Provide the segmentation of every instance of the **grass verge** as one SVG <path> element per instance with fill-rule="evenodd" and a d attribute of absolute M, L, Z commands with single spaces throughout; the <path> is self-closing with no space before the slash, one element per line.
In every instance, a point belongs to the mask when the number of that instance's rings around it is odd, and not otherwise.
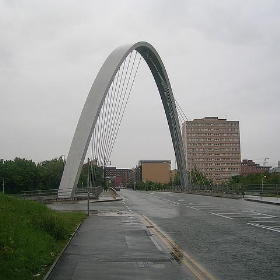
<path fill-rule="evenodd" d="M 0 194 L 0 279 L 42 279 L 54 261 L 68 241 L 74 231 L 80 222 L 85 218 L 86 214 L 79 212 L 58 212 L 50 209 L 45 205 L 40 203 L 17 199 L 6 195 Z"/>

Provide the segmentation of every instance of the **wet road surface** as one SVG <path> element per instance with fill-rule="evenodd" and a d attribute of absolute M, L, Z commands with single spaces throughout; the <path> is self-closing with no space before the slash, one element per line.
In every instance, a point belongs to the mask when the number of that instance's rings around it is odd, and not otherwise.
<path fill-rule="evenodd" d="M 129 190 L 121 190 L 120 194 L 123 196 L 126 210 L 146 216 L 173 239 L 180 247 L 208 270 L 217 279 L 280 279 L 280 206 L 261 204 L 247 201 L 187 194 L 162 192 L 141 192 Z"/>

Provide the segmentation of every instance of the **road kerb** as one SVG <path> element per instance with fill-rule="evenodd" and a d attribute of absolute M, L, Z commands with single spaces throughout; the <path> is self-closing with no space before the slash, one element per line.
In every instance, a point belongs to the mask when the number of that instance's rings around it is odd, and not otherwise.
<path fill-rule="evenodd" d="M 140 215 L 139 217 L 146 227 L 156 235 L 160 240 L 167 247 L 174 258 L 177 261 L 184 264 L 194 275 L 197 279 L 202 280 L 216 280 L 216 278 L 209 273 L 209 272 L 190 256 L 178 245 L 168 236 L 161 231 L 150 219 L 143 215 Z"/>

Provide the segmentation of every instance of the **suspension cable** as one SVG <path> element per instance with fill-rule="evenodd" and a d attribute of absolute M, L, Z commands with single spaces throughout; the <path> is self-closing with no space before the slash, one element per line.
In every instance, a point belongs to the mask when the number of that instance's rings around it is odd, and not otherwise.
<path fill-rule="evenodd" d="M 131 93 L 141 60 L 141 55 L 136 64 L 138 52 L 134 50 L 134 51 L 130 53 L 121 65 L 116 74 L 105 98 L 93 131 L 91 139 L 91 155 L 93 161 L 94 159 L 99 166 L 107 163 L 105 162 L 110 160 L 111 155 L 115 142 L 127 105 L 129 97 Z"/>

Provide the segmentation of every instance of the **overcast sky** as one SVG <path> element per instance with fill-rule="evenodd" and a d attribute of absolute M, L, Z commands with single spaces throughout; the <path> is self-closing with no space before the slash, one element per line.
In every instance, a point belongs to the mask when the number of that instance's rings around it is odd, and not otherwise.
<path fill-rule="evenodd" d="M 48 0 L 43 1 L 33 0 L 0 0 L 0 157 L 6 159 L 13 159 L 19 157 L 31 159 L 37 162 L 68 154 L 73 135 L 83 106 L 91 86 L 101 66 L 109 54 L 118 46 L 139 41 L 147 41 L 155 47 L 164 62 L 173 89 L 173 93 L 189 120 L 211 116 L 240 121 L 241 141 L 241 159 L 254 159 L 258 163 L 269 157 L 268 164 L 275 167 L 280 159 L 280 108 L 280 1 L 276 0 L 181 0 L 175 1 L 153 0 L 120 0 L 116 1 L 98 0 L 68 1 Z M 119 167 L 134 167 L 140 159 L 170 159 L 174 163 L 174 155 L 166 121 L 157 89 L 144 61 L 142 62 L 112 156 L 112 165 Z"/>

